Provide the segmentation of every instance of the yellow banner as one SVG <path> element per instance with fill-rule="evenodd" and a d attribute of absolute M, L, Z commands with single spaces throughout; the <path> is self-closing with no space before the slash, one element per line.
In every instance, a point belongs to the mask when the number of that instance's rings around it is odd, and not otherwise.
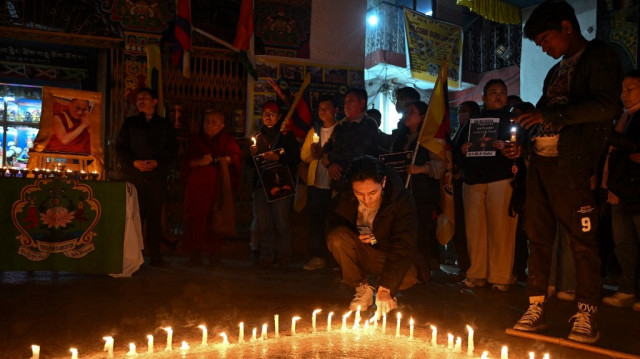
<path fill-rule="evenodd" d="M 442 61 L 446 60 L 448 64 L 448 72 L 449 86 L 459 88 L 460 84 L 463 34 L 461 27 L 436 20 L 421 13 L 407 9 L 404 10 L 407 46 L 411 73 L 414 78 L 432 82 L 436 81 Z"/>

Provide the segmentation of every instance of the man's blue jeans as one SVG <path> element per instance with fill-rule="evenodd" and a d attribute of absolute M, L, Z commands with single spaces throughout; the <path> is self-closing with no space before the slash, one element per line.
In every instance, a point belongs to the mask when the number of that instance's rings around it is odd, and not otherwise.
<path fill-rule="evenodd" d="M 619 287 L 618 291 L 627 294 L 637 294 L 639 281 L 638 280 L 638 258 L 640 255 L 640 248 L 639 244 L 640 238 L 640 215 L 632 215 L 625 213 L 622 204 L 612 204 L 611 209 L 612 231 L 615 248 L 614 248 L 616 256 L 621 267 L 621 275 L 619 281 Z"/>

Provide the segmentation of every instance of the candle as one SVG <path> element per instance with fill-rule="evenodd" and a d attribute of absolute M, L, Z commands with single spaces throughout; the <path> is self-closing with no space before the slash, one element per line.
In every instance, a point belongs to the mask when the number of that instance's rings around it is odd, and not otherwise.
<path fill-rule="evenodd" d="M 543 359 L 550 359 L 549 353 L 545 353 L 543 356 Z"/>
<path fill-rule="evenodd" d="M 375 315 L 368 321 L 371 323 L 373 323 L 373 331 L 375 332 L 376 328 L 377 330 L 377 325 L 378 321 L 377 320 L 377 316 Z"/>
<path fill-rule="evenodd" d="M 149 355 L 153 354 L 154 340 L 154 339 L 153 335 L 149 334 L 147 336 L 147 346 L 148 346 L 147 350 L 147 354 Z"/>
<path fill-rule="evenodd" d="M 332 329 L 331 324 L 332 317 L 334 314 L 335 313 L 331 312 L 328 314 L 327 325 L 327 330 L 329 333 Z"/>
<path fill-rule="evenodd" d="M 126 355 L 129 357 L 137 357 L 136 345 L 134 343 L 130 343 L 129 346 L 129 351 Z"/>
<path fill-rule="evenodd" d="M 400 335 L 400 330 L 401 318 L 402 316 L 400 312 L 398 312 L 397 315 L 396 336 L 397 337 L 401 336 Z"/>
<path fill-rule="evenodd" d="M 361 309 L 361 306 L 358 306 L 356 312 L 354 320 L 354 322 L 357 321 L 359 321 L 361 317 L 360 313 Z"/>
<path fill-rule="evenodd" d="M 312 141 L 313 139 L 313 143 L 318 143 L 319 141 L 319 137 L 315 132 L 313 135 Z"/>
<path fill-rule="evenodd" d="M 207 329 L 205 325 L 199 325 L 198 328 L 200 328 L 202 331 L 202 341 L 201 346 L 203 347 L 207 347 L 208 345 L 207 340 L 208 342 L 208 333 Z"/>
<path fill-rule="evenodd" d="M 382 334 L 385 334 L 386 332 L 386 323 L 387 319 L 386 317 L 386 313 L 383 313 L 382 330 Z"/>
<path fill-rule="evenodd" d="M 75 348 L 70 348 L 70 352 L 72 353 L 71 359 L 78 359 L 78 350 Z"/>
<path fill-rule="evenodd" d="M 40 346 L 38 345 L 33 345 L 31 346 L 32 350 L 32 355 L 31 359 L 39 359 L 40 351 Z"/>
<path fill-rule="evenodd" d="M 313 333 L 316 333 L 316 318 L 317 314 L 321 312 L 321 309 L 317 309 L 313 311 L 312 316 L 312 329 Z"/>
<path fill-rule="evenodd" d="M 295 334 L 296 323 L 300 318 L 299 316 L 295 316 L 292 318 L 291 331 L 291 335 L 294 336 Z"/>
<path fill-rule="evenodd" d="M 279 315 L 275 314 L 277 315 L 274 315 L 275 329 L 275 337 L 278 338 L 279 338 Z"/>
<path fill-rule="evenodd" d="M 239 324 L 239 337 L 238 341 L 239 343 L 243 343 L 244 341 L 244 324 L 245 323 L 241 322 Z"/>
<path fill-rule="evenodd" d="M 107 358 L 114 358 L 113 351 L 114 341 L 113 337 L 109 336 L 104 337 L 103 338 L 105 341 L 105 343 L 103 351 L 107 351 Z"/>
<path fill-rule="evenodd" d="M 508 348 L 507 346 L 503 346 L 501 350 L 501 359 L 508 359 Z"/>
<path fill-rule="evenodd" d="M 256 138 L 255 137 L 251 137 L 253 147 L 254 146 L 258 145 L 257 144 Z"/>
<path fill-rule="evenodd" d="M 447 349 L 449 350 L 453 350 L 454 348 L 454 338 L 453 334 L 449 333 L 447 333 L 447 339 L 448 337 L 447 345 Z"/>
<path fill-rule="evenodd" d="M 468 341 L 467 354 L 468 356 L 472 356 L 473 355 L 474 347 L 474 332 L 473 328 L 469 325 L 467 325 L 466 328 L 468 332 Z"/>
<path fill-rule="evenodd" d="M 488 359 L 489 355 L 488 351 L 484 351 L 481 356 L 481 359 Z"/>
<path fill-rule="evenodd" d="M 359 325 L 361 318 L 360 318 L 357 316 L 356 315 L 352 329 L 353 330 L 355 331 L 356 330 L 359 328 Z"/>
<path fill-rule="evenodd" d="M 262 325 L 262 330 L 260 340 L 266 340 L 267 338 L 267 325 L 266 323 Z"/>
<path fill-rule="evenodd" d="M 252 336 L 250 340 L 250 342 L 255 342 L 257 339 L 257 328 L 253 328 L 252 332 Z"/>
<path fill-rule="evenodd" d="M 410 319 L 410 339 L 413 339 L 414 335 L 414 321 L 412 317 Z"/>
<path fill-rule="evenodd" d="M 167 341 L 165 351 L 172 351 L 172 337 L 173 331 L 171 327 L 165 327 L 167 328 L 163 328 L 167 333 Z"/>
<path fill-rule="evenodd" d="M 342 326 L 341 331 L 345 332 L 347 329 L 346 322 L 347 318 L 351 315 L 352 311 L 350 311 L 343 315 L 342 320 Z"/>
<path fill-rule="evenodd" d="M 223 333 L 220 333 L 220 335 L 223 339 L 223 340 L 222 344 L 224 345 L 228 345 L 230 344 L 228 340 L 228 338 L 225 332 L 221 332 Z"/>
<path fill-rule="evenodd" d="M 432 346 L 437 347 L 437 329 L 435 326 L 431 325 L 430 327 L 432 331 L 432 338 L 431 340 Z"/>
<path fill-rule="evenodd" d="M 365 334 L 367 334 L 369 330 L 369 321 L 366 321 L 365 319 L 364 323 L 363 330 Z"/>
<path fill-rule="evenodd" d="M 529 359 L 535 359 L 535 353 L 533 352 L 529 352 Z"/>
<path fill-rule="evenodd" d="M 456 337 L 455 346 L 454 351 L 456 352 L 460 352 L 462 351 L 461 346 L 461 337 Z"/>
<path fill-rule="evenodd" d="M 510 130 L 510 142 L 515 143 L 517 139 L 516 132 L 517 134 L 517 129 L 514 125 Z"/>
<path fill-rule="evenodd" d="M 182 343 L 179 349 L 182 355 L 185 356 L 189 350 L 190 348 L 190 347 L 187 341 L 182 341 Z"/>

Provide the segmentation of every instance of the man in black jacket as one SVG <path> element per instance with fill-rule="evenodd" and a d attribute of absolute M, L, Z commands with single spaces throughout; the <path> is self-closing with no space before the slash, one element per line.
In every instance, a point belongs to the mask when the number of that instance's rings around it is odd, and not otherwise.
<path fill-rule="evenodd" d="M 342 270 L 343 282 L 357 289 L 350 306 L 350 310 L 365 310 L 373 304 L 374 288 L 368 284 L 367 275 L 378 275 L 376 302 L 378 313 L 386 313 L 397 306 L 395 296 L 399 290 L 408 288 L 417 282 L 416 258 L 417 214 L 412 194 L 405 189 L 399 176 L 392 170 L 373 157 L 364 156 L 355 159 L 346 177 L 352 189 L 338 195 L 333 202 L 333 210 L 329 217 L 329 234 L 326 243 Z"/>
<path fill-rule="evenodd" d="M 564 227 L 569 235 L 576 266 L 576 296 L 578 307 L 569 339 L 592 344 L 600 338 L 595 319 L 601 290 L 600 263 L 596 233 L 598 215 L 592 185 L 597 163 L 604 152 L 604 140 L 615 118 L 620 112 L 620 86 L 622 78 L 621 63 L 613 50 L 600 40 L 588 41 L 583 37 L 573 8 L 563 0 L 545 1 L 533 11 L 524 28 L 525 36 L 532 40 L 550 56 L 561 61 L 550 69 L 545 79 L 542 96 L 538 102 L 536 111 L 521 115 L 515 121 L 532 133 L 533 149 L 527 176 L 527 192 L 525 228 L 530 240 L 529 278 L 527 287 L 530 305 L 527 311 L 513 328 L 525 331 L 538 331 L 547 327 L 544 313 L 552 250 L 558 224 Z"/>

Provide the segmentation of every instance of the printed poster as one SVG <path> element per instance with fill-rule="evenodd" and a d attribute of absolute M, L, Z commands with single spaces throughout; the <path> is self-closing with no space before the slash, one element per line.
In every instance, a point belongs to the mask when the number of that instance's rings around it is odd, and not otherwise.
<path fill-rule="evenodd" d="M 404 151 L 406 152 L 401 152 L 385 154 L 379 155 L 379 160 L 388 166 L 394 169 L 401 177 L 405 182 L 407 175 L 407 167 L 411 164 L 412 160 L 413 152 L 411 151 Z"/>
<path fill-rule="evenodd" d="M 467 153 L 467 157 L 491 157 L 496 155 L 496 150 L 493 146 L 493 142 L 497 140 L 497 136 L 499 127 L 499 118 L 475 118 L 468 120 L 470 121 L 468 142 L 472 142 Z"/>
<path fill-rule="evenodd" d="M 278 162 L 265 159 L 261 153 L 257 155 L 253 156 L 253 161 L 260 176 L 260 180 L 268 201 L 271 202 L 295 195 L 295 187 L 293 179 L 288 166 Z M 284 148 L 274 149 L 273 151 L 281 156 L 284 155 Z"/>

